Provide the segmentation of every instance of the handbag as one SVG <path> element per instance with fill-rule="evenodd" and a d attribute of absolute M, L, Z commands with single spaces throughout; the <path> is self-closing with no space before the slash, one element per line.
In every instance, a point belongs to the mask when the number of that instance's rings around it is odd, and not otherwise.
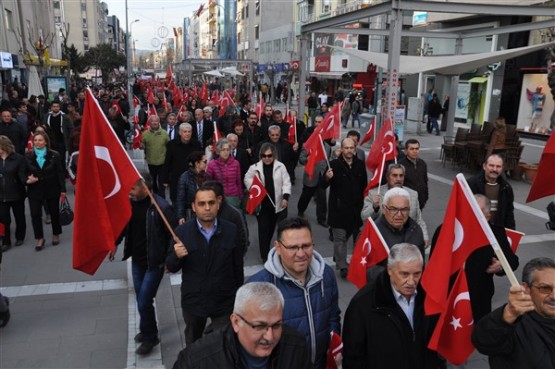
<path fill-rule="evenodd" d="M 62 196 L 60 200 L 60 223 L 62 226 L 66 226 L 72 223 L 74 218 L 74 213 L 72 209 L 66 196 Z"/>

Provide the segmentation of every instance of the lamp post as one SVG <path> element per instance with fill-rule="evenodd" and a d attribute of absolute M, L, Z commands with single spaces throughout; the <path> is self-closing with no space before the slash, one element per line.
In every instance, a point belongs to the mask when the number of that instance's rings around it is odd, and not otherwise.
<path fill-rule="evenodd" d="M 128 75 L 130 79 L 133 66 L 132 61 L 133 59 L 129 57 L 130 52 L 130 48 L 129 47 L 132 46 L 132 53 L 132 57 L 134 57 L 135 49 L 135 44 L 133 39 L 132 41 L 132 45 L 131 44 L 130 46 L 128 42 L 128 53 L 127 52 L 128 61 Z M 132 35 L 132 28 L 133 24 L 140 21 L 140 19 L 135 19 L 135 20 L 131 22 L 129 28 L 130 28 L 130 32 L 128 36 L 128 38 L 129 40 L 129 36 Z"/>
<path fill-rule="evenodd" d="M 129 32 L 126 31 L 126 48 L 127 76 L 128 79 L 127 84 L 128 99 L 129 107 L 129 111 L 132 116 L 133 112 L 132 111 L 133 103 L 133 96 L 131 83 L 132 79 L 132 71 L 130 59 L 130 52 L 131 48 L 130 41 L 130 37 L 133 23 L 139 22 L 141 19 L 136 19 L 129 24 Z M 126 3 L 126 27 L 128 23 L 127 14 L 127 0 Z"/>

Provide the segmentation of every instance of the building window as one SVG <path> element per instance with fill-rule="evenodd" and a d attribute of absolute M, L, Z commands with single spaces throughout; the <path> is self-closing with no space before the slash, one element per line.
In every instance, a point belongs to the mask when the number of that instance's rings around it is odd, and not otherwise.
<path fill-rule="evenodd" d="M 256 12 L 256 16 L 259 16 L 260 14 L 260 0 L 256 0 L 255 5 Z"/>
<path fill-rule="evenodd" d="M 241 43 L 241 32 L 238 32 L 237 35 L 237 42 L 240 43 Z"/>
<path fill-rule="evenodd" d="M 54 1 L 53 4 L 53 8 L 56 9 L 60 9 L 60 2 L 58 1 Z"/>
<path fill-rule="evenodd" d="M 87 9 L 87 4 L 85 3 L 81 3 L 81 11 L 86 11 Z"/>
<path fill-rule="evenodd" d="M 84 51 L 88 51 L 89 49 L 89 45 L 88 44 L 84 44 Z"/>
<path fill-rule="evenodd" d="M 88 31 L 87 30 L 83 30 L 83 36 L 84 38 L 88 38 Z"/>
<path fill-rule="evenodd" d="M 13 24 L 13 16 L 12 11 L 8 10 L 9 9 L 4 9 L 5 11 L 5 19 L 6 29 L 8 30 L 12 30 L 14 29 Z"/>
<path fill-rule="evenodd" d="M 245 14 L 245 18 L 248 18 L 249 14 L 248 8 L 249 10 L 248 4 L 246 4 L 244 8 Z"/>
<path fill-rule="evenodd" d="M 281 41 L 281 45 L 282 51 L 286 52 L 287 50 L 288 52 L 288 39 L 286 38 L 282 38 Z"/>
<path fill-rule="evenodd" d="M 257 24 L 254 28 L 255 38 L 255 40 L 258 40 L 259 38 L 259 27 Z"/>
<path fill-rule="evenodd" d="M 83 27 L 85 27 L 86 29 L 87 25 L 87 20 L 86 18 L 82 18 L 82 23 Z"/>
<path fill-rule="evenodd" d="M 330 13 L 331 11 L 331 0 L 322 0 L 321 5 L 322 3 L 322 7 L 321 12 L 324 13 Z"/>
<path fill-rule="evenodd" d="M 55 16 L 55 23 L 61 23 L 61 16 Z"/>
<path fill-rule="evenodd" d="M 274 52 L 276 53 L 281 52 L 281 40 L 279 39 L 273 41 L 274 47 Z"/>
<path fill-rule="evenodd" d="M 272 41 L 267 41 L 266 43 L 265 41 L 266 47 L 266 52 L 270 54 L 274 52 L 274 50 L 272 48 Z"/>

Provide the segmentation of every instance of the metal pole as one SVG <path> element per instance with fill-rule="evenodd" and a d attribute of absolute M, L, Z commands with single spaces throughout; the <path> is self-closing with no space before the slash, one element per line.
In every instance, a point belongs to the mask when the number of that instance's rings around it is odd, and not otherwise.
<path fill-rule="evenodd" d="M 450 100 L 448 112 L 446 132 L 446 136 L 453 136 L 454 132 L 454 127 L 455 113 L 457 100 L 457 96 L 459 77 L 460 76 L 456 75 L 451 77 L 450 95 Z M 456 39 L 455 50 L 455 54 L 458 55 L 462 54 L 462 46 L 463 46 L 461 37 Z"/>
<path fill-rule="evenodd" d="M 300 57 L 299 66 L 300 70 L 299 93 L 298 91 L 299 99 L 299 111 L 298 116 L 304 121 L 305 106 L 304 101 L 306 94 L 306 79 L 309 66 L 309 43 L 307 38 L 311 35 L 308 33 L 301 35 L 300 42 L 301 42 L 300 47 L 299 53 Z"/>
<path fill-rule="evenodd" d="M 133 95 L 130 82 L 131 82 L 131 68 L 129 55 L 130 49 L 130 45 L 129 40 L 130 38 L 128 16 L 128 4 L 127 0 L 125 0 L 125 9 L 126 31 L 126 51 L 127 73 L 127 89 L 129 109 L 129 114 L 128 119 L 130 119 L 134 111 L 132 113 L 133 101 Z"/>

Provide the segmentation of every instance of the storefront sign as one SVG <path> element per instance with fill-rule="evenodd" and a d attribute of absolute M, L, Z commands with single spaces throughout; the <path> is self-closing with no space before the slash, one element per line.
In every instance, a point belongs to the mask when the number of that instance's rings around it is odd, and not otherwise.
<path fill-rule="evenodd" d="M 329 56 L 318 56 L 316 57 L 315 58 L 315 72 L 330 72 L 331 61 L 331 57 Z"/>
<path fill-rule="evenodd" d="M 7 69 L 13 69 L 12 53 L 3 52 L 0 52 L 0 68 Z"/>

